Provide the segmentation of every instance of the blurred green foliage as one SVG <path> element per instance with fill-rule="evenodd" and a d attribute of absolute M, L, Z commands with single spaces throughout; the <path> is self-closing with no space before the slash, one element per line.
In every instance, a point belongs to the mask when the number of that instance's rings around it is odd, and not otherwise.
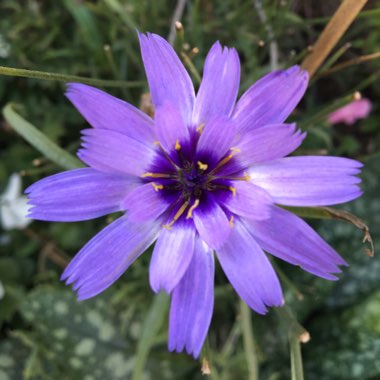
<path fill-rule="evenodd" d="M 137 361 L 144 366 L 143 379 L 201 379 L 200 363 L 185 355 L 169 354 L 166 347 L 167 335 L 167 310 L 155 306 L 147 281 L 150 252 L 139 259 L 115 285 L 94 300 L 78 303 L 71 290 L 58 281 L 65 263 L 108 221 L 103 218 L 94 221 L 66 224 L 33 222 L 26 230 L 0 231 L 0 279 L 6 294 L 0 301 L 0 380 L 17 379 L 130 379 Z M 139 106 L 141 95 L 147 90 L 135 29 L 168 35 L 176 0 L 64 0 L 60 1 L 2 0 L 0 4 L 0 65 L 106 79 L 143 82 L 140 87 L 108 90 L 113 94 Z M 312 339 L 303 349 L 306 379 L 380 379 L 380 332 L 379 259 L 363 255 L 362 234 L 350 225 L 340 222 L 325 221 L 312 224 L 345 258 L 351 266 L 343 271 L 340 282 L 325 282 L 284 263 L 276 262 L 293 285 L 284 284 L 287 303 L 292 307 L 301 323 L 310 331 Z M 363 185 L 365 196 L 344 208 L 366 220 L 372 228 L 375 245 L 380 246 L 380 200 L 378 195 L 380 172 L 379 61 L 374 60 L 316 79 L 309 89 L 300 107 L 293 116 L 310 133 L 299 153 L 321 153 L 347 155 L 364 161 Z M 188 0 L 182 20 L 185 30 L 183 49 L 188 52 L 195 46 L 200 50 L 191 60 L 201 73 L 206 53 L 215 40 L 237 48 L 242 62 L 241 92 L 270 69 L 268 30 L 260 18 L 252 0 Z M 63 96 L 64 86 L 56 82 L 0 76 L 0 107 L 12 101 L 21 105 L 21 114 L 54 142 L 73 154 L 79 145 L 80 131 L 86 123 Z M 340 1 L 286 0 L 266 0 L 262 3 L 278 48 L 280 68 L 299 62 L 320 32 Z M 215 310 L 207 345 L 214 380 L 246 379 L 248 375 L 239 316 L 238 299 L 219 270 L 216 277 L 216 295 Z M 23 172 L 25 186 L 45 176 L 61 170 L 21 139 L 4 120 L 0 118 L 0 194 L 12 172 Z M 267 317 L 251 315 L 260 366 L 260 379 L 289 379 L 289 355 L 286 337 L 273 310 Z M 380 5 L 372 1 L 337 46 L 336 51 L 349 41 L 351 45 L 337 60 L 341 62 L 380 50 Z M 350 127 L 343 125 L 329 126 L 323 115 L 323 109 L 359 88 L 374 104 L 370 117 Z M 147 316 L 157 323 L 149 330 L 144 323 Z M 294 287 L 304 295 L 302 302 L 297 298 Z"/>

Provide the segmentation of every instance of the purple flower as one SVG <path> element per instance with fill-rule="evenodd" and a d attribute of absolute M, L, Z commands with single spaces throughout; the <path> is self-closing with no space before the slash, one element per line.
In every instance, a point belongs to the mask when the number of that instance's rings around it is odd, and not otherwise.
<path fill-rule="evenodd" d="M 28 189 L 32 218 L 51 221 L 76 221 L 94 218 L 117 211 L 127 212 L 94 237 L 74 258 L 61 277 L 76 290 L 80 301 L 95 296 L 113 284 L 137 258 L 156 240 L 149 271 L 151 288 L 156 292 L 163 290 L 171 295 L 169 349 L 198 356 L 209 328 L 213 309 L 214 251 L 230 283 L 243 300 L 256 312 L 264 314 L 269 306 L 282 306 L 284 301 L 279 281 L 264 251 L 325 279 L 334 280 L 340 265 L 348 265 L 326 242 L 303 221 L 277 205 L 300 206 L 324 206 L 346 202 L 360 196 L 358 173 L 362 164 L 351 159 L 332 157 L 285 157 L 296 149 L 305 137 L 293 124 L 283 124 L 306 91 L 308 75 L 297 66 L 284 71 L 273 72 L 258 81 L 236 103 L 240 76 L 240 62 L 235 50 L 222 47 L 218 42 L 213 45 L 206 59 L 202 83 L 196 96 L 189 76 L 170 45 L 159 36 L 152 34 L 139 34 L 141 50 L 155 111 L 154 121 L 129 104 L 89 86 L 75 83 L 69 85 L 66 95 L 93 128 L 84 130 L 82 147 L 77 155 L 90 167 L 63 172 L 39 181 Z"/>
<path fill-rule="evenodd" d="M 364 99 L 355 100 L 348 104 L 340 108 L 328 115 L 327 119 L 329 123 L 334 124 L 340 123 L 344 123 L 348 125 L 353 125 L 357 120 L 362 119 L 368 117 L 369 114 L 372 108 L 372 104 L 369 99 L 363 98 Z"/>

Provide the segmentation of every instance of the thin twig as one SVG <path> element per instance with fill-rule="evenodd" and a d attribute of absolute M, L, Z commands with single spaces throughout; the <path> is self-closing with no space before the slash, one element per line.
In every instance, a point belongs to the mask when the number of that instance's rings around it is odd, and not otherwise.
<path fill-rule="evenodd" d="M 0 75 L 14 76 L 18 77 L 35 78 L 45 80 L 50 80 L 64 82 L 78 82 L 96 86 L 105 87 L 142 87 L 145 83 L 137 81 L 131 82 L 112 80 L 104 80 L 93 78 L 83 77 L 74 75 L 70 75 L 55 73 L 41 71 L 22 69 L 0 66 Z"/>
<path fill-rule="evenodd" d="M 253 0 L 254 6 L 258 14 L 260 20 L 263 24 L 267 34 L 269 42 L 269 48 L 270 64 L 271 70 L 278 70 L 278 59 L 279 55 L 277 42 L 275 39 L 274 33 L 271 25 L 268 20 L 266 13 L 261 0 Z"/>
<path fill-rule="evenodd" d="M 314 46 L 311 54 L 306 57 L 302 64 L 302 68 L 309 72 L 311 78 L 338 42 L 348 28 L 357 16 L 368 0 L 344 0 L 335 13 L 321 34 Z"/>
<path fill-rule="evenodd" d="M 172 19 L 171 23 L 170 32 L 168 36 L 168 42 L 173 46 L 175 40 L 176 32 L 176 22 L 181 21 L 181 20 L 187 0 L 178 0 L 177 3 Z"/>
<path fill-rule="evenodd" d="M 326 76 L 341 70 L 345 68 L 350 66 L 359 64 L 368 61 L 380 58 L 380 52 L 375 52 L 377 53 L 374 53 L 357 57 L 354 58 L 341 63 L 334 66 L 330 69 L 327 70 L 318 75 L 320 77 Z"/>

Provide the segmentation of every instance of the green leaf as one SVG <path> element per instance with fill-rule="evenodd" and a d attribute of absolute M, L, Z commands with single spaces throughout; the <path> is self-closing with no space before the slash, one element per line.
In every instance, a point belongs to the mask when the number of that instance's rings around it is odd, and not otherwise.
<path fill-rule="evenodd" d="M 169 297 L 164 293 L 159 293 L 155 298 L 150 309 L 142 327 L 142 334 L 138 344 L 136 359 L 132 376 L 132 380 L 137 380 L 141 379 L 143 372 L 145 363 L 147 359 L 150 350 L 153 344 L 157 334 L 162 325 L 167 314 L 168 307 L 169 303 Z"/>
<path fill-rule="evenodd" d="M 3 108 L 3 114 L 7 122 L 28 142 L 46 157 L 59 166 L 65 169 L 71 169 L 83 167 L 83 164 L 73 156 L 58 146 L 48 138 L 33 125 L 23 118 L 13 109 L 13 105 L 10 103 Z"/>

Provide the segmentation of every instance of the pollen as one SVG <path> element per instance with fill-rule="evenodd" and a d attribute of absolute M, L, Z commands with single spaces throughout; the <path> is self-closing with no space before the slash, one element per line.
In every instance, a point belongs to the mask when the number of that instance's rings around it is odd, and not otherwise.
<path fill-rule="evenodd" d="M 202 134 L 203 130 L 203 129 L 205 125 L 206 124 L 202 123 L 196 128 L 196 131 L 200 134 Z"/>
<path fill-rule="evenodd" d="M 231 186 L 229 186 L 229 190 L 232 192 L 233 196 L 236 196 L 237 189 L 235 187 Z"/>
<path fill-rule="evenodd" d="M 192 214 L 193 210 L 199 206 L 200 201 L 201 200 L 197 199 L 193 202 L 195 203 L 189 208 L 186 218 L 187 219 L 188 219 L 192 218 Z"/>
<path fill-rule="evenodd" d="M 177 138 L 175 145 L 175 150 L 179 151 L 181 148 L 181 146 L 178 139 Z"/>
<path fill-rule="evenodd" d="M 230 217 L 229 224 L 232 229 L 234 226 L 234 217 L 233 215 Z"/>
<path fill-rule="evenodd" d="M 153 182 L 151 182 L 151 183 L 157 193 L 160 189 L 161 191 L 164 187 L 162 184 L 158 185 Z"/>
<path fill-rule="evenodd" d="M 203 170 L 207 170 L 208 166 L 207 164 L 203 163 L 200 161 L 198 161 L 197 164 L 199 168 L 199 169 Z"/>

